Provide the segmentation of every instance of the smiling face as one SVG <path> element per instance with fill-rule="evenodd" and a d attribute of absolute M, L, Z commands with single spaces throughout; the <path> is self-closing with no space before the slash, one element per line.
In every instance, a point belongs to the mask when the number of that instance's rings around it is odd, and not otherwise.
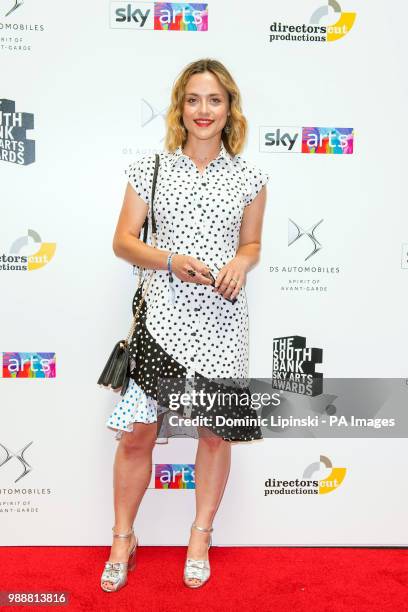
<path fill-rule="evenodd" d="M 222 131 L 227 121 L 229 109 L 229 102 L 228 93 L 213 73 L 208 71 L 192 75 L 186 85 L 183 108 L 183 118 L 184 126 L 190 134 L 197 138 L 206 140 L 212 138 Z"/>

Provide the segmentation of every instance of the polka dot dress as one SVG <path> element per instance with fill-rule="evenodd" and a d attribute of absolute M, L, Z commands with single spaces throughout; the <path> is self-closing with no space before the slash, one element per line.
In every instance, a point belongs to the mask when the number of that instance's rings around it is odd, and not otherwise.
<path fill-rule="evenodd" d="M 204 409 L 196 406 L 176 410 L 169 406 L 169 393 L 174 390 L 180 394 L 186 381 L 203 388 L 221 391 L 226 388 L 221 384 L 214 386 L 214 379 L 227 379 L 247 393 L 245 385 L 237 382 L 248 378 L 248 311 L 245 288 L 241 288 L 234 305 L 213 290 L 210 286 L 181 281 L 173 274 L 174 297 L 171 296 L 167 270 L 155 270 L 141 311 L 131 346 L 131 378 L 128 390 L 116 405 L 105 425 L 117 431 L 116 439 L 120 439 L 123 431 L 132 431 L 134 422 L 157 423 L 157 442 L 166 441 L 169 436 L 198 436 L 196 426 L 183 425 L 183 419 L 170 417 L 209 415 Z M 154 203 L 154 211 L 157 229 L 157 247 L 176 253 L 190 255 L 207 264 L 215 278 L 220 269 L 235 256 L 239 243 L 239 235 L 243 212 L 270 178 L 268 174 L 240 156 L 230 156 L 222 142 L 218 157 L 208 164 L 202 174 L 180 146 L 173 153 L 161 151 Z M 229 419 L 237 417 L 238 425 L 208 424 L 209 431 L 231 441 L 247 441 L 262 437 L 259 425 L 242 424 L 243 417 L 256 417 L 255 410 L 238 406 L 225 408 L 218 405 L 211 413 L 212 417 L 223 414 Z M 155 161 L 155 155 L 146 154 L 128 166 L 129 182 L 148 207 L 149 229 L 151 225 L 151 192 Z M 139 302 L 145 281 L 134 295 L 133 312 Z"/>

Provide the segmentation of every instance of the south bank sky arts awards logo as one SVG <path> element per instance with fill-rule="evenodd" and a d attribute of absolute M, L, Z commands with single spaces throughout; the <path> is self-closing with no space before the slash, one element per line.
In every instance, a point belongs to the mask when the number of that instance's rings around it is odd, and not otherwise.
<path fill-rule="evenodd" d="M 283 495 L 308 495 L 325 494 L 333 492 L 343 483 L 347 469 L 344 467 L 334 467 L 331 460 L 327 456 L 321 455 L 319 461 L 312 463 L 306 467 L 301 477 L 286 479 L 284 480 L 271 477 L 265 481 L 264 496 Z"/>
<path fill-rule="evenodd" d="M 280 21 L 273 21 L 269 27 L 269 42 L 274 42 L 278 41 L 287 42 L 296 42 L 319 43 L 333 42 L 343 38 L 349 33 L 353 26 L 356 18 L 356 12 L 351 12 L 343 11 L 339 3 L 335 0 L 329 0 L 325 4 L 318 6 L 311 14 L 308 23 L 287 23 Z"/>
<path fill-rule="evenodd" d="M 27 137 L 27 130 L 34 130 L 34 115 L 31 113 L 16 111 L 16 102 L 8 99 L 0 99 L 0 161 L 13 163 L 19 165 L 27 165 L 35 162 L 35 141 Z"/>
<path fill-rule="evenodd" d="M 32 40 L 46 29 L 43 24 L 31 22 L 30 16 L 33 10 L 38 9 L 38 2 L 19 0 L 0 0 L 0 51 L 5 53 L 10 52 L 30 52 L 32 49 Z"/>
<path fill-rule="evenodd" d="M 177 2 L 173 3 L 149 2 L 124 2 L 113 0 L 110 5 L 110 28 L 145 30 L 174 31 L 208 31 L 208 3 L 181 3 Z"/>
<path fill-rule="evenodd" d="M 304 395 L 313 396 L 320 395 L 323 391 L 323 373 L 316 371 L 316 365 L 322 363 L 323 356 L 323 352 L 322 348 L 306 347 L 306 337 L 296 335 L 292 336 L 273 338 L 272 381 L 272 387 L 278 389 Z"/>
<path fill-rule="evenodd" d="M 27 234 L 19 237 L 13 241 L 7 253 L 0 253 L 0 271 L 19 272 L 24 272 L 37 270 L 44 267 L 53 259 L 56 249 L 56 243 L 50 242 L 43 242 L 40 235 L 34 229 L 28 229 Z"/>

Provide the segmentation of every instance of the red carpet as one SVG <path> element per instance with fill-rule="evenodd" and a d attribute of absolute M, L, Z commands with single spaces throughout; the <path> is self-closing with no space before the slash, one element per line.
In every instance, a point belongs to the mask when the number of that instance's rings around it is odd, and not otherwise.
<path fill-rule="evenodd" d="M 109 547 L 0 547 L 0 590 L 65 591 L 70 592 L 70 603 L 66 606 L 53 606 L 45 609 L 127 612 L 140 609 L 161 612 L 229 611 L 254 610 L 258 611 L 325 612 L 353 611 L 358 612 L 408 612 L 408 549 L 320 548 L 233 548 L 213 547 L 210 551 L 212 574 L 209 582 L 199 589 L 189 589 L 181 583 L 182 566 L 187 552 L 185 547 L 143 547 L 138 548 L 136 569 L 129 574 L 129 584 L 118 593 L 104 593 L 99 586 L 99 578 L 109 551 Z M 0 610 L 40 610 L 45 608 L 38 606 L 6 606 Z"/>

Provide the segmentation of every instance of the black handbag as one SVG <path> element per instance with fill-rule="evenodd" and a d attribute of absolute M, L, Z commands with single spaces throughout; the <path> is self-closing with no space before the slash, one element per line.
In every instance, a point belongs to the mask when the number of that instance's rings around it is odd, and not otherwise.
<path fill-rule="evenodd" d="M 129 345 L 135 330 L 139 314 L 141 308 L 148 290 L 154 271 L 152 270 L 149 276 L 135 311 L 129 332 L 125 340 L 121 340 L 116 343 L 102 372 L 97 382 L 98 385 L 115 390 L 121 389 L 120 394 L 124 395 L 128 387 L 130 376 L 130 354 Z M 152 186 L 151 201 L 151 229 L 152 243 L 155 248 L 157 244 L 156 227 L 153 205 L 155 191 L 159 166 L 159 155 L 155 153 L 155 166 Z M 143 242 L 147 243 L 148 229 L 148 215 L 146 215 L 143 227 Z M 145 281 L 142 281 L 142 270 L 139 266 L 139 279 L 138 290 Z"/>

